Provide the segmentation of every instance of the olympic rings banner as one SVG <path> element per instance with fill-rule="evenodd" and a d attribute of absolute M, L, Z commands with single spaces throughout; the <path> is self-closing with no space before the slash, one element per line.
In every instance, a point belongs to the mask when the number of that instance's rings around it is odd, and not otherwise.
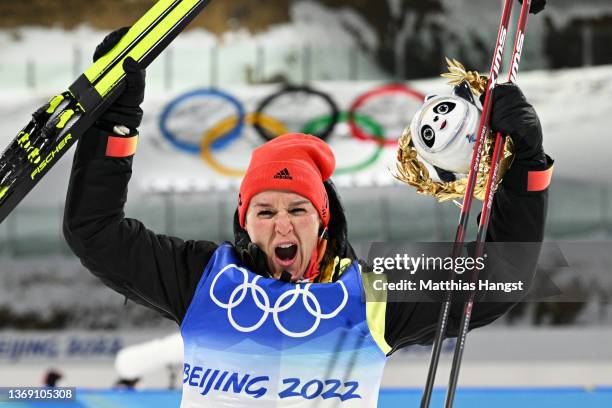
<path fill-rule="evenodd" d="M 243 88 L 238 90 L 204 89 L 191 90 L 160 101 L 154 127 L 145 105 L 145 121 L 141 130 L 141 145 L 135 159 L 135 167 L 143 145 L 155 147 L 146 151 L 156 156 L 146 158 L 148 171 L 146 184 L 149 190 L 191 190 L 237 186 L 246 169 L 253 149 L 283 133 L 296 132 L 312 134 L 328 142 L 336 156 L 337 166 L 333 179 L 359 185 L 390 184 L 394 182 L 391 171 L 395 166 L 397 141 L 425 98 L 423 93 L 405 84 L 375 85 L 347 84 L 330 91 L 323 86 L 263 86 Z M 177 180 L 184 186 L 176 186 Z"/>

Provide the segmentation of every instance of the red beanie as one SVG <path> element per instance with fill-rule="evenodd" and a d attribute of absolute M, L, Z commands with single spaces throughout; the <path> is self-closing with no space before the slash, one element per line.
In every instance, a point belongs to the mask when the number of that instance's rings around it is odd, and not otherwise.
<path fill-rule="evenodd" d="M 303 134 L 287 134 L 278 137 L 257 148 L 253 152 L 249 166 L 241 184 L 238 205 L 240 225 L 244 228 L 246 214 L 250 201 L 254 195 L 267 190 L 286 190 L 300 195 L 308 199 L 314 205 L 325 227 L 328 225 L 330 216 L 328 198 L 323 182 L 330 178 L 335 168 L 335 158 L 331 149 L 325 142 L 314 136 Z"/>

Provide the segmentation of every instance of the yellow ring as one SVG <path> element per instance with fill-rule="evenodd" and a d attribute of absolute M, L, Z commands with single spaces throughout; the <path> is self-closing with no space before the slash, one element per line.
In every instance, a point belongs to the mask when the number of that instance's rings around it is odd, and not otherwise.
<path fill-rule="evenodd" d="M 220 174 L 231 177 L 242 177 L 246 171 L 245 169 L 237 169 L 226 167 L 218 162 L 212 155 L 210 147 L 215 141 L 223 136 L 229 131 L 236 126 L 238 119 L 236 116 L 226 118 L 218 123 L 210 130 L 204 134 L 200 145 L 201 156 L 204 162 Z M 277 119 L 261 114 L 257 117 L 255 113 L 248 113 L 245 118 L 245 123 L 249 125 L 254 125 L 256 117 L 262 127 L 278 135 L 289 133 L 289 131 L 285 125 Z"/>

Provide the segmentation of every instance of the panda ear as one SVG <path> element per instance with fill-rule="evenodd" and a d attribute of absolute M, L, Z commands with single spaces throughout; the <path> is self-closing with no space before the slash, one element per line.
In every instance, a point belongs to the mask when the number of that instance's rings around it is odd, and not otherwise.
<path fill-rule="evenodd" d="M 453 93 L 457 96 L 468 101 L 469 102 L 474 105 L 476 104 L 469 84 L 467 81 L 464 81 L 458 85 L 454 87 L 454 89 Z"/>
<path fill-rule="evenodd" d="M 428 94 L 425 98 L 424 102 L 425 101 L 426 102 L 436 97 L 438 95 L 434 94 Z"/>
<path fill-rule="evenodd" d="M 447 171 L 436 166 L 434 166 L 434 168 L 437 172 L 438 176 L 442 182 L 452 182 L 456 181 L 456 177 L 454 173 Z"/>

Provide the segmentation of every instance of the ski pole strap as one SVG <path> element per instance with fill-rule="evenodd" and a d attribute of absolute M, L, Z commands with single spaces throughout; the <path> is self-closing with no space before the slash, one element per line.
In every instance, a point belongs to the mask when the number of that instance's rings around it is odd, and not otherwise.
<path fill-rule="evenodd" d="M 540 171 L 529 171 L 527 178 L 527 191 L 532 192 L 542 191 L 548 188 L 550 184 L 552 176 L 554 166 L 552 166 L 546 170 Z"/>
<path fill-rule="evenodd" d="M 137 146 L 138 140 L 138 135 L 129 137 L 125 137 L 111 136 L 109 135 L 107 140 L 106 151 L 106 157 L 122 158 L 131 156 L 135 154 Z"/>

